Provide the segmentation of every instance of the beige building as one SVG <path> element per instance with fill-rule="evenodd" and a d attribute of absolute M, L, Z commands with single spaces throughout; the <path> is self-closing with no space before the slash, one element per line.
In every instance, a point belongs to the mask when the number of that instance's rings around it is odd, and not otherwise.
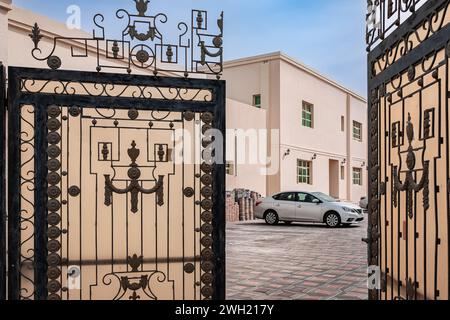
<path fill-rule="evenodd" d="M 242 59 L 225 63 L 224 78 L 227 82 L 227 121 L 228 135 L 227 152 L 228 164 L 227 189 L 245 188 L 267 195 L 286 190 L 323 191 L 341 199 L 356 201 L 366 195 L 367 185 L 366 163 L 367 137 L 367 105 L 363 98 L 296 61 L 279 52 L 261 56 Z M 51 50 L 53 36 L 87 37 L 87 33 L 77 30 L 68 30 L 65 25 L 30 11 L 12 6 L 10 0 L 0 0 L 0 37 L 2 41 L 0 48 L 0 60 L 4 65 L 46 68 L 46 63 L 37 61 L 30 56 L 33 45 L 29 35 L 34 22 L 38 22 L 44 36 L 42 48 Z M 71 47 L 82 52 L 85 46 L 72 40 L 65 40 L 56 53 L 65 61 L 61 69 L 82 70 L 96 70 L 95 48 L 88 46 L 89 58 L 70 58 Z M 242 153 L 252 156 L 258 153 L 257 161 L 238 161 Z M 142 70 L 134 70 L 135 74 L 147 74 Z M 261 136 L 267 128 L 268 140 Z M 241 142 L 245 137 L 248 142 L 243 146 Z M 270 171 L 264 163 L 270 161 Z M 256 133 L 257 142 L 250 137 Z M 242 132 L 249 135 L 242 138 Z M 272 129 L 276 135 L 271 137 Z"/>
<path fill-rule="evenodd" d="M 270 54 L 230 61 L 225 64 L 224 78 L 227 82 L 227 97 L 244 105 L 239 106 L 233 101 L 228 107 L 228 128 L 253 128 L 265 120 L 265 127 L 270 130 L 279 130 L 279 134 L 269 139 L 267 145 L 273 166 L 280 168 L 273 174 L 269 173 L 263 182 L 260 173 L 261 165 L 240 164 L 232 143 L 228 143 L 228 155 L 229 165 L 232 169 L 227 179 L 227 187 L 242 187 L 252 188 L 266 195 L 288 190 L 319 191 L 327 193 L 337 198 L 356 202 L 367 193 L 367 104 L 365 99 L 282 53 L 277 52 Z M 237 149 L 237 153 L 245 151 Z"/>

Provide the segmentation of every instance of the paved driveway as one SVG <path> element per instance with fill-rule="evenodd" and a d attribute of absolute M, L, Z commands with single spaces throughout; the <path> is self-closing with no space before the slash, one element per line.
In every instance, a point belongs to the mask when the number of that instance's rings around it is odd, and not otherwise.
<path fill-rule="evenodd" d="M 367 272 L 366 264 L 367 258 L 366 246 L 361 240 L 366 234 L 366 223 L 359 226 L 339 229 L 329 229 L 320 225 L 294 224 L 290 226 L 281 224 L 274 227 L 268 226 L 260 222 L 229 224 L 227 228 L 227 299 L 236 300 L 246 299 L 253 300 L 304 300 L 335 299 L 344 300 L 367 299 Z"/>

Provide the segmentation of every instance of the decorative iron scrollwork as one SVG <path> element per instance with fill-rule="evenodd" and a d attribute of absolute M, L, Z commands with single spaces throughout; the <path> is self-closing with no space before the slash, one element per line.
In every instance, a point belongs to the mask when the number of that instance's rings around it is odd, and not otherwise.
<path fill-rule="evenodd" d="M 136 143 L 134 140 L 131 145 L 132 147 L 128 150 L 128 154 L 132 162 L 128 171 L 128 176 L 131 180 L 127 188 L 121 189 L 114 186 L 111 180 L 110 175 L 104 175 L 105 179 L 105 206 L 111 206 L 112 193 L 122 194 L 131 193 L 131 213 L 138 213 L 138 197 L 139 193 L 148 194 L 146 195 L 156 193 L 157 201 L 159 206 L 164 206 L 164 176 L 160 175 L 158 180 L 155 186 L 150 189 L 146 189 L 141 186 L 139 179 L 141 176 L 141 171 L 136 163 L 136 161 L 140 154 L 140 150 L 136 148 Z"/>
<path fill-rule="evenodd" d="M 414 140 L 414 127 L 411 121 L 411 116 L 409 113 L 406 132 L 409 145 L 407 151 L 406 163 L 407 167 L 406 178 L 404 183 L 401 182 L 399 177 L 400 173 L 397 167 L 393 167 L 393 173 L 394 185 L 393 198 L 394 206 L 397 206 L 397 195 L 399 191 L 406 191 L 406 209 L 410 219 L 414 219 L 413 202 L 413 192 L 419 192 L 423 189 L 423 207 L 426 212 L 429 208 L 429 161 L 423 161 L 423 174 L 420 182 L 416 183 L 414 176 L 414 172 L 416 172 L 416 158 L 415 151 L 421 151 L 425 152 L 426 146 L 426 138 L 424 141 L 424 147 L 419 149 L 413 149 L 412 143 Z M 429 118 L 425 120 L 424 128 L 429 128 Z M 399 145 L 399 157 L 401 158 L 401 153 Z M 425 138 L 429 135 L 425 131 Z"/>
<path fill-rule="evenodd" d="M 168 71 L 182 74 L 185 78 L 194 73 L 213 74 L 219 79 L 223 70 L 223 11 L 217 21 L 218 33 L 214 34 L 208 33 L 208 12 L 201 10 L 192 10 L 190 28 L 184 21 L 178 24 L 179 35 L 177 44 L 167 42 L 161 30 L 161 25 L 167 23 L 168 19 L 167 15 L 160 13 L 153 15 L 148 14 L 150 0 L 134 0 L 137 13 L 133 14 L 124 9 L 117 10 L 116 15 L 118 19 L 128 21 L 122 33 L 121 39 L 110 39 L 105 37 L 105 29 L 102 25 L 105 19 L 102 14 L 95 15 L 93 21 L 96 27 L 93 31 L 93 36 L 89 38 L 55 37 L 53 41 L 53 47 L 48 55 L 43 55 L 39 46 L 43 36 L 40 28 L 36 22 L 29 35 L 34 45 L 32 55 L 36 60 L 45 61 L 50 68 L 55 70 L 61 68 L 62 60 L 55 54 L 58 44 L 68 40 L 78 41 L 83 48 L 81 54 L 76 54 L 73 45 L 71 49 L 71 57 L 76 58 L 87 58 L 90 50 L 95 51 L 97 62 L 97 71 L 100 72 L 104 68 L 123 69 L 130 73 L 133 67 L 152 70 L 155 75 L 162 71 Z M 104 54 L 107 61 L 112 61 L 111 66 L 100 61 L 105 59 Z"/>

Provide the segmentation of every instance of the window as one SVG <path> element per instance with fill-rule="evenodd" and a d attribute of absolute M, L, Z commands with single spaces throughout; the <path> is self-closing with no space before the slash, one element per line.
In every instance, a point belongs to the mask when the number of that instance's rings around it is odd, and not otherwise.
<path fill-rule="evenodd" d="M 360 168 L 353 168 L 353 184 L 361 186 L 362 184 L 362 169 Z"/>
<path fill-rule="evenodd" d="M 296 197 L 296 193 L 283 193 L 277 196 L 279 197 L 275 200 L 284 201 L 290 201 L 295 202 L 297 200 Z"/>
<path fill-rule="evenodd" d="M 298 200 L 299 202 L 308 203 L 314 203 L 314 200 L 317 200 L 317 198 L 310 194 L 304 193 L 298 193 Z"/>
<path fill-rule="evenodd" d="M 341 166 L 341 180 L 345 180 L 345 167 L 343 166 Z"/>
<path fill-rule="evenodd" d="M 307 102 L 303 101 L 302 106 L 302 126 L 309 128 L 313 128 L 314 126 L 314 105 L 311 104 Z"/>
<path fill-rule="evenodd" d="M 341 116 L 341 132 L 345 132 L 345 117 L 343 116 Z"/>
<path fill-rule="evenodd" d="M 297 163 L 297 183 L 300 184 L 312 184 L 312 162 L 310 161 L 298 160 Z"/>
<path fill-rule="evenodd" d="M 362 141 L 362 124 L 358 122 L 354 121 L 353 122 L 353 138 L 358 141 Z"/>
<path fill-rule="evenodd" d="M 254 95 L 253 98 L 253 106 L 257 108 L 261 108 L 261 96 L 259 93 L 258 95 Z"/>
<path fill-rule="evenodd" d="M 235 174 L 234 162 L 231 161 L 227 161 L 226 166 L 226 173 L 227 175 L 231 175 L 234 176 Z"/>

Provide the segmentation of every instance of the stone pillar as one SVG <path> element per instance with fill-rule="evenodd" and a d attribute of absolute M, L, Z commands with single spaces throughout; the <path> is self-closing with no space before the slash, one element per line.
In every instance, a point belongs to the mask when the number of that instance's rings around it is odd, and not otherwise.
<path fill-rule="evenodd" d="M 8 64 L 8 43 L 9 39 L 8 34 L 8 14 L 12 7 L 12 0 L 0 0 L 0 60 L 6 67 Z"/>

